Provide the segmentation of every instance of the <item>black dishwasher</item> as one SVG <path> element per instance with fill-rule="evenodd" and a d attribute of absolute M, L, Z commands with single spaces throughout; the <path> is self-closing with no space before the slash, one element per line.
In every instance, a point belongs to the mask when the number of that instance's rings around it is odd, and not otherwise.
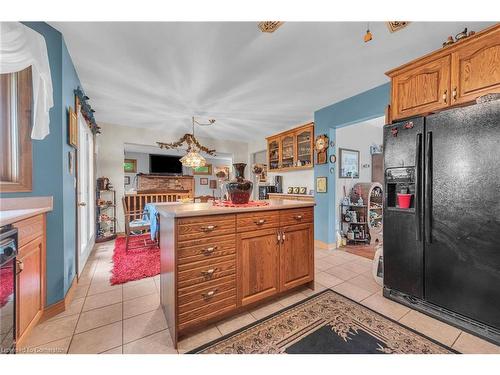
<path fill-rule="evenodd" d="M 0 228 L 0 354 L 11 354 L 15 352 L 16 323 L 16 303 L 15 299 L 16 291 L 16 285 L 15 281 L 16 277 L 17 236 L 17 229 L 10 225 Z"/>

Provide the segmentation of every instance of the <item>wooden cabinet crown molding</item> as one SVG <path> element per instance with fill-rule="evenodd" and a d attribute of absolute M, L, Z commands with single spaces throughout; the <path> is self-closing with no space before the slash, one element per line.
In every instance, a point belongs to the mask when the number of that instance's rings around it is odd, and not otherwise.
<path fill-rule="evenodd" d="M 478 97 L 490 93 L 500 93 L 500 24 L 496 24 L 472 36 L 405 64 L 386 73 L 391 79 L 391 100 L 389 117 L 391 121 L 398 120 L 419 115 L 424 115 L 456 105 L 461 105 L 472 102 Z"/>

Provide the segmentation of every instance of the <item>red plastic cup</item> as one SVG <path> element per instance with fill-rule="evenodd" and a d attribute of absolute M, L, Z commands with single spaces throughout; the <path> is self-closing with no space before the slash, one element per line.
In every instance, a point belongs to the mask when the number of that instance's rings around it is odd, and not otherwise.
<path fill-rule="evenodd" d="M 398 204 L 399 208 L 403 208 L 406 209 L 410 208 L 412 194 L 397 194 Z"/>

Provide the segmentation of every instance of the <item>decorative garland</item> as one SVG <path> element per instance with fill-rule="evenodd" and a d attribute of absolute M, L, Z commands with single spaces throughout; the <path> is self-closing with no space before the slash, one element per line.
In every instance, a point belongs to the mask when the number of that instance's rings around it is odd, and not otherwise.
<path fill-rule="evenodd" d="M 87 122 L 93 134 L 101 134 L 100 128 L 97 124 L 94 115 L 95 111 L 93 110 L 88 102 L 89 98 L 79 86 L 74 92 L 79 101 L 81 113 Z"/>
<path fill-rule="evenodd" d="M 210 149 L 200 144 L 196 138 L 191 134 L 187 133 L 181 138 L 176 142 L 171 143 L 157 142 L 160 148 L 171 149 L 177 148 L 180 147 L 185 142 L 188 146 L 188 150 L 191 150 L 191 145 L 193 144 L 197 146 L 199 150 L 200 150 L 210 155 L 215 156 L 216 150 L 214 149 Z"/>

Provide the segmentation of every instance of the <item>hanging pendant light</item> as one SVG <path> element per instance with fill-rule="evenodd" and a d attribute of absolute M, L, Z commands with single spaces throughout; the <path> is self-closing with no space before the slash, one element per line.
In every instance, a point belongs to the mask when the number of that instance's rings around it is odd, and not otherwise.
<path fill-rule="evenodd" d="M 215 149 L 210 149 L 202 145 L 198 141 L 195 136 L 195 123 L 201 126 L 207 126 L 215 124 L 215 119 L 209 119 L 207 124 L 203 124 L 195 120 L 194 115 L 192 118 L 192 134 L 187 133 L 181 138 L 176 142 L 171 143 L 157 142 L 160 148 L 173 149 L 182 146 L 182 144 L 186 143 L 188 147 L 187 150 L 187 154 L 183 156 L 180 160 L 183 166 L 193 168 L 197 168 L 206 165 L 206 159 L 199 153 L 202 151 L 210 155 L 215 155 Z"/>
<path fill-rule="evenodd" d="M 196 168 L 207 165 L 206 164 L 206 160 L 200 153 L 195 150 L 192 149 L 188 150 L 187 154 L 183 156 L 180 160 L 183 166 L 192 168 Z"/>
<path fill-rule="evenodd" d="M 370 33 L 369 24 L 368 22 L 367 26 L 367 30 L 365 35 L 364 36 L 364 41 L 365 43 L 371 41 L 373 37 L 371 31 Z"/>

